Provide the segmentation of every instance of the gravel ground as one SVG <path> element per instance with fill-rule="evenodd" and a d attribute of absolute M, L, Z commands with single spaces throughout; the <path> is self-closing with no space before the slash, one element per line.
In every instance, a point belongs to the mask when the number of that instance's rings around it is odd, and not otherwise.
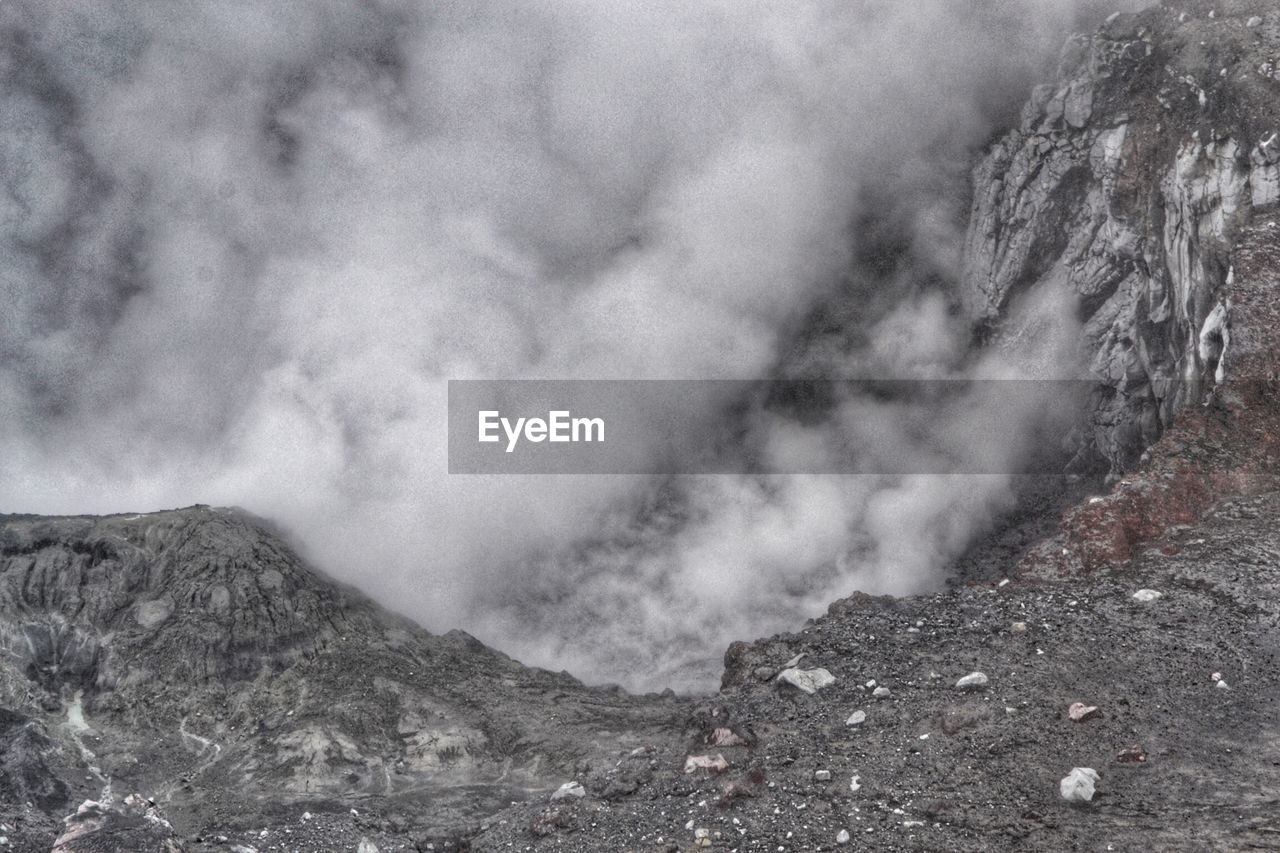
<path fill-rule="evenodd" d="M 1222 502 L 1204 523 L 1145 546 L 1125 568 L 1061 582 L 1027 579 L 961 588 L 931 597 L 896 600 L 856 596 L 842 600 L 804 630 L 729 649 L 723 690 L 692 712 L 683 744 L 659 744 L 580 771 L 585 798 L 523 804 L 498 815 L 469 842 L 474 850 L 839 850 L 842 830 L 850 835 L 846 850 L 1131 850 L 1280 849 L 1280 676 L 1275 655 L 1280 644 L 1280 493 Z M 773 675 L 800 654 L 799 669 L 828 669 L 836 682 L 810 695 L 777 681 Z M 1101 776 L 1092 803 L 1068 803 L 1059 796 L 1059 781 L 1075 767 L 1094 768 Z M 728 770 L 683 772 L 688 755 L 723 755 Z M 985 689 L 957 690 L 956 680 L 977 670 L 989 677 Z M 1097 715 L 1076 723 L 1067 713 L 1075 701 L 1099 708 Z M 1162 593 L 1152 602 L 1134 600 L 1139 588 Z M 851 727 L 846 720 L 861 709 L 867 720 Z M 887 698 L 874 698 L 871 682 L 890 691 Z"/>

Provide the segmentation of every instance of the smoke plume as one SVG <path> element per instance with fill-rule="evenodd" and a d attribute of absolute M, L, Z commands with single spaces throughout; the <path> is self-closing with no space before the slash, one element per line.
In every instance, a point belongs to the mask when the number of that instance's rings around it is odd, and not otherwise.
<path fill-rule="evenodd" d="M 318 0 L 0 2 L 0 509 L 49 513 L 136 511 L 202 503 L 240 506 L 284 522 L 325 569 L 438 630 L 462 627 L 527 661 L 631 686 L 705 687 L 726 641 L 791 627 L 849 591 L 918 592 L 1010 503 L 1008 477 L 498 477 L 449 477 L 445 457 L 445 380 L 452 378 L 757 378 L 771 376 L 1035 376 L 1071 357 L 1060 305 L 1021 307 L 1064 334 L 1037 337 L 1035 349 L 973 357 L 954 292 L 972 156 L 1015 112 L 1072 28 L 1093 21 L 1097 4 L 1056 0 L 719 0 L 674 2 Z M 748 440 L 775 458 L 817 458 L 853 441 L 867 453 L 916 453 L 895 407 L 850 398 L 813 425 L 761 408 L 752 416 Z M 968 452 L 1013 460 L 1026 451 L 1035 407 L 977 400 L 934 415 L 925 431 Z"/>

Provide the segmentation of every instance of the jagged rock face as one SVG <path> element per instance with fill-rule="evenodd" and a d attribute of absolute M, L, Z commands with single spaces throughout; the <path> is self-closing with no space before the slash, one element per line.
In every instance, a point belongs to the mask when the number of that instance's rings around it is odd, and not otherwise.
<path fill-rule="evenodd" d="M 49 826 L 69 816 L 59 843 L 64 850 L 168 850 L 173 838 L 226 835 L 247 842 L 266 827 L 316 814 L 307 824 L 312 849 L 354 849 L 362 835 L 389 832 L 442 844 L 458 829 L 537 789 L 555 789 L 582 762 L 605 750 L 632 750 L 682 722 L 685 704 L 671 696 L 632 697 L 610 690 L 587 688 L 568 675 L 527 668 L 458 630 L 437 637 L 312 569 L 269 525 L 238 510 L 195 507 L 146 515 L 54 518 L 0 515 L 0 734 L 7 748 L 0 774 L 0 823 L 23 821 L 47 851 L 56 839 Z M 352 805 L 366 815 L 358 825 L 349 814 Z"/>
<path fill-rule="evenodd" d="M 1210 6 L 1199 2 L 1169 3 L 1136 15 L 1115 15 L 1096 35 L 1074 39 L 1065 53 L 1060 81 L 1036 89 L 1016 129 L 999 141 L 974 171 L 974 201 L 966 248 L 964 291 L 975 319 L 991 328 L 996 338 L 1013 331 L 1002 327 L 1014 302 L 1034 292 L 1068 292 L 1079 307 L 1089 376 L 1100 380 L 1089 431 L 1073 464 L 1080 469 L 1103 463 L 1116 475 L 1131 468 L 1143 450 L 1166 430 L 1176 414 L 1221 380 L 1218 369 L 1231 327 L 1230 307 L 1224 296 L 1233 245 L 1255 214 L 1280 203 L 1280 10 L 1269 2 L 1239 0 Z"/>
<path fill-rule="evenodd" d="M 3 645 L 25 661 L 28 676 L 56 692 L 66 686 L 106 689 L 158 679 L 166 683 L 204 682 L 218 677 L 251 677 L 264 667 L 279 669 L 328 645 L 343 631 L 362 633 L 372 629 L 367 613 L 352 605 L 336 586 L 312 584 L 313 573 L 278 540 L 232 516 L 210 513 L 64 520 L 12 519 L 0 529 L 0 612 L 18 617 L 0 624 Z"/>

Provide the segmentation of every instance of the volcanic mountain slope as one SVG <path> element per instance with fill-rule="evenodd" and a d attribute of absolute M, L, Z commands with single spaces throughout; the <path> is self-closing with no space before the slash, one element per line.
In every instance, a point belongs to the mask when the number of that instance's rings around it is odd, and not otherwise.
<path fill-rule="evenodd" d="M 197 507 L 148 515 L 89 518 L 0 517 L 0 703 L 7 750 L 0 769 L 7 839 L 19 849 L 48 850 L 62 828 L 58 820 L 87 800 L 102 802 L 73 821 L 66 850 L 144 850 L 121 834 L 130 826 L 153 840 L 165 835 L 161 812 L 179 840 L 257 837 L 264 827 L 317 850 L 353 849 L 363 835 L 379 841 L 390 827 L 404 843 L 436 837 L 563 779 L 580 759 L 656 739 L 683 717 L 678 700 L 587 689 L 570 677 L 526 668 L 460 632 L 435 637 L 312 570 L 263 523 L 239 511 Z"/>
<path fill-rule="evenodd" d="M 269 526 L 238 511 L 200 508 L 137 516 L 0 519 L 0 849 L 56 850 L 558 850 L 1079 849 L 1280 849 L 1280 648 L 1280 395 L 1280 323 L 1280 10 L 1266 0 L 1173 0 L 1072 42 L 1059 81 L 1035 91 L 1023 119 L 978 165 L 963 287 L 992 347 L 1024 333 L 1008 321 L 1017 300 L 1064 293 L 1078 305 L 1085 348 L 1100 385 L 1076 469 L 1108 471 L 1113 487 L 1068 510 L 1055 531 L 1028 549 L 991 548 L 966 569 L 969 580 L 1008 577 L 909 600 L 846 598 L 801 632 L 730 647 L 722 692 L 706 700 L 629 696 L 523 666 L 458 632 L 434 637 L 307 567 Z M 1088 804 L 1063 801 L 1058 782 L 1076 766 L 1099 771 L 1098 795 Z M 776 679 L 786 666 L 827 669 L 835 681 L 809 695 Z M 989 681 L 968 693 L 955 682 L 975 670 Z M 1100 709 L 1077 723 L 1067 713 L 1075 701 Z M 582 786 L 552 802 L 550 792 L 573 780 Z M 1143 587 L 1163 594 L 1145 602 L 1132 596 Z"/>
<path fill-rule="evenodd" d="M 1011 307 L 1022 299 L 1067 299 L 1076 307 L 1090 376 L 1100 382 L 1089 427 L 1080 438 L 1077 470 L 1100 465 L 1116 479 L 1133 469 L 1144 449 L 1168 429 L 1179 412 L 1200 402 L 1205 392 L 1220 382 L 1224 356 L 1231 360 L 1232 273 L 1241 263 L 1233 254 L 1257 216 L 1280 205 L 1280 11 L 1272 0 L 1170 0 L 1138 14 L 1115 14 L 1097 32 L 1072 39 L 1065 50 L 1059 80 L 1035 88 L 1018 125 L 994 145 L 974 171 L 974 200 L 965 249 L 963 295 L 976 321 L 989 327 L 994 341 L 1036 331 L 1011 327 Z"/>
<path fill-rule="evenodd" d="M 588 795 L 580 801 L 519 805 L 496 818 L 470 842 L 473 850 L 917 850 L 1280 850 L 1280 493 L 1225 501 L 1199 528 L 1183 530 L 1140 551 L 1129 566 L 1068 580 L 1018 580 L 908 600 L 856 596 L 833 603 L 827 615 L 795 633 L 729 648 L 722 691 L 700 704 L 682 751 L 659 744 L 639 755 L 624 753 L 581 777 Z M 1092 803 L 1063 801 L 1058 785 L 1075 767 L 1093 768 L 1101 777 Z M 810 695 L 775 678 L 798 657 L 797 669 L 826 669 L 835 681 Z M 642 776 L 638 791 L 619 799 L 607 793 L 612 780 L 636 778 Z M 688 755 L 724 759 L 724 770 L 685 770 Z M 956 684 L 974 671 L 987 676 L 986 686 L 966 691 Z M 1068 711 L 1077 702 L 1098 710 L 1077 723 Z M 1133 596 L 1147 588 L 1161 594 L 1149 602 Z"/>

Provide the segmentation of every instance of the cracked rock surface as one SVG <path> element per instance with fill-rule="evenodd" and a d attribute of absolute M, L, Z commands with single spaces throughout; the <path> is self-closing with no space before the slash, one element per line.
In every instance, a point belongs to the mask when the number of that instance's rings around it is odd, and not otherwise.
<path fill-rule="evenodd" d="M 1074 39 L 1064 53 L 1060 80 L 1036 88 L 1017 127 L 996 144 L 975 170 L 973 206 L 965 252 L 964 292 L 973 316 L 999 341 L 1030 332 L 1010 324 L 1011 308 L 1022 298 L 1067 298 L 1081 320 L 1084 374 L 1099 381 L 1089 428 L 1078 440 L 1077 470 L 1102 467 L 1117 477 L 1135 467 L 1141 453 L 1171 425 L 1177 412 L 1194 404 L 1215 384 L 1230 312 L 1226 289 L 1236 241 L 1258 213 L 1274 210 L 1280 196 L 1280 11 L 1269 0 L 1171 0 L 1138 14 L 1117 14 L 1095 34 Z"/>

